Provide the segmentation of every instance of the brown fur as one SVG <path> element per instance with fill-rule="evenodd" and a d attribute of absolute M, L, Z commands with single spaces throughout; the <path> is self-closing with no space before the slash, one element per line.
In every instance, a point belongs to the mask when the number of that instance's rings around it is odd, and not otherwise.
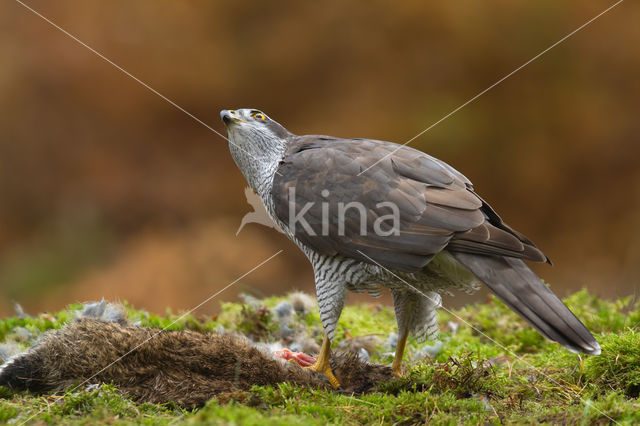
<path fill-rule="evenodd" d="M 8 362 L 0 371 L 0 384 L 12 388 L 40 393 L 61 391 L 78 384 L 112 383 L 135 400 L 156 403 L 174 402 L 186 407 L 201 406 L 212 397 L 240 390 L 248 390 L 254 385 L 273 385 L 284 382 L 315 388 L 332 389 L 324 376 L 273 356 L 253 346 L 245 338 L 188 331 L 167 331 L 84 318 L 48 333 L 27 352 Z M 371 390 L 379 383 L 392 377 L 390 367 L 361 362 L 354 356 L 339 355 L 332 357 L 332 369 L 347 393 L 361 393 Z M 131 351 L 119 361 L 114 361 Z"/>

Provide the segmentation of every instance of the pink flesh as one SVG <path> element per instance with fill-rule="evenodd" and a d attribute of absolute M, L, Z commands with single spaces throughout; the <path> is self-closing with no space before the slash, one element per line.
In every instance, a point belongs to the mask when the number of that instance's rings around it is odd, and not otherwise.
<path fill-rule="evenodd" d="M 308 367 L 313 365 L 317 361 L 314 357 L 301 352 L 293 352 L 286 348 L 278 351 L 275 351 L 275 355 L 288 361 L 292 361 L 302 367 Z"/>

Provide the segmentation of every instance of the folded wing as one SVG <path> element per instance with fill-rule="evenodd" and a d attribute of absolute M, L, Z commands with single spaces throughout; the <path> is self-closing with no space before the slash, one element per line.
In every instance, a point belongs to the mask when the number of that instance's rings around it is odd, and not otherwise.
<path fill-rule="evenodd" d="M 420 151 L 393 143 L 363 139 L 344 139 L 321 136 L 300 136 L 292 143 L 275 176 L 272 192 L 276 216 L 284 224 L 290 227 L 292 234 L 307 246 L 326 255 L 342 255 L 369 262 L 369 258 L 390 269 L 413 272 L 422 268 L 442 249 L 466 253 L 500 255 L 537 261 L 547 261 L 546 257 L 530 240 L 507 226 L 486 202 L 476 195 L 469 180 L 449 165 Z"/>

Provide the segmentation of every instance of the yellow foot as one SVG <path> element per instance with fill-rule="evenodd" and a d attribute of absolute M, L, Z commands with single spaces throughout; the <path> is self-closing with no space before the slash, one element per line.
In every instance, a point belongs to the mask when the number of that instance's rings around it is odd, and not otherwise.
<path fill-rule="evenodd" d="M 337 389 L 341 387 L 340 383 L 334 375 L 327 361 L 323 367 L 320 363 L 316 362 L 315 364 L 309 367 L 304 367 L 320 373 L 324 375 L 329 381 L 334 388 Z"/>
<path fill-rule="evenodd" d="M 397 377 L 402 377 L 402 360 L 406 342 L 408 334 L 407 328 L 405 326 L 401 331 L 396 347 L 396 351 L 392 365 L 392 374 Z"/>

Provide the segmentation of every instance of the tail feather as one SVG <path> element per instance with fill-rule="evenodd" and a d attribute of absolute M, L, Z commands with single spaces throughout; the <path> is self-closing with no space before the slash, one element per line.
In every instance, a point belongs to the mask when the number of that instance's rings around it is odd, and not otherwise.
<path fill-rule="evenodd" d="M 481 281 L 502 301 L 530 324 L 545 337 L 559 343 L 573 351 L 596 355 L 600 355 L 600 346 L 592 335 L 574 314 L 563 303 L 526 265 L 522 260 L 508 257 L 479 255 L 462 253 L 453 253 L 454 257 Z"/>

